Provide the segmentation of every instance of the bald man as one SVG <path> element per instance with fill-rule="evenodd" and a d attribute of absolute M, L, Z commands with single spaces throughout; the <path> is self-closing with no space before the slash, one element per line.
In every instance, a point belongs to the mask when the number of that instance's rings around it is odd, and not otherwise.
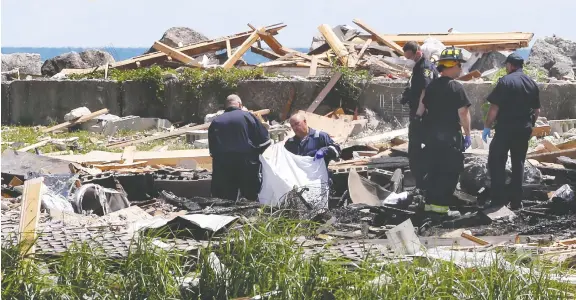
<path fill-rule="evenodd" d="M 341 153 L 340 146 L 333 141 L 327 133 L 311 128 L 308 126 L 305 115 L 300 113 L 293 115 L 290 119 L 290 125 L 296 135 L 285 142 L 285 148 L 291 153 L 302 156 L 310 156 L 316 159 L 323 159 L 327 165 L 329 161 L 340 157 Z"/>
<path fill-rule="evenodd" d="M 213 120 L 209 127 L 208 134 L 210 155 L 213 159 L 212 184 L 211 183 L 212 196 L 223 199 L 236 200 L 240 195 L 249 200 L 257 200 L 261 185 L 259 156 L 271 143 L 268 131 L 254 115 L 243 109 L 242 100 L 236 95 L 227 96 L 225 112 Z"/>

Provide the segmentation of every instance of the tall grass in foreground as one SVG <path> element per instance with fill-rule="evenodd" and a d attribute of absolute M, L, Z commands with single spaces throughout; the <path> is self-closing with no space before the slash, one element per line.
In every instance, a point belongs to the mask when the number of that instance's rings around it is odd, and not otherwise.
<path fill-rule="evenodd" d="M 268 219 L 230 232 L 223 241 L 199 252 L 197 256 L 179 251 L 161 249 L 155 236 L 141 236 L 135 240 L 128 256 L 122 259 L 109 259 L 104 251 L 84 244 L 74 246 L 57 258 L 37 257 L 22 259 L 18 246 L 2 247 L 2 299 L 233 299 L 239 297 L 269 294 L 271 299 L 557 299 L 571 299 L 576 291 L 573 285 L 550 280 L 550 276 L 561 270 L 546 268 L 537 261 L 529 263 L 530 272 L 503 269 L 495 265 L 484 268 L 464 269 L 447 262 L 420 260 L 399 263 L 379 264 L 369 258 L 362 262 L 336 261 L 324 261 L 321 254 L 304 257 L 304 248 L 296 237 L 313 236 L 313 224 L 282 219 Z"/>

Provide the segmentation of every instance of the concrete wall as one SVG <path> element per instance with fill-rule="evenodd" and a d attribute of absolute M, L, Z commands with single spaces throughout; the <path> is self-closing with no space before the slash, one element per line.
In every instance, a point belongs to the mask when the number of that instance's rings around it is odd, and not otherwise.
<path fill-rule="evenodd" d="M 162 102 L 158 99 L 154 88 L 142 82 L 125 82 L 121 84 L 113 81 L 86 80 L 78 81 L 15 81 L 2 84 L 2 123 L 30 125 L 35 124 L 48 124 L 52 122 L 61 122 L 65 114 L 76 107 L 86 106 L 93 111 L 106 107 L 114 114 L 121 116 L 133 115 L 164 118 L 174 122 L 197 122 L 203 119 L 205 115 L 221 109 L 224 100 L 212 95 L 205 95 L 199 102 L 191 98 L 184 83 L 176 81 L 171 81 L 166 83 Z M 272 111 L 272 117 L 277 118 L 285 112 L 291 97 L 290 113 L 307 108 L 325 85 L 326 81 L 282 79 L 272 80 L 253 80 L 241 82 L 236 91 L 248 108 L 255 110 L 267 108 Z M 374 110 L 386 119 L 407 122 L 408 108 L 399 104 L 400 97 L 406 86 L 406 82 L 388 81 L 380 81 L 369 84 L 360 97 L 361 106 Z M 576 118 L 576 84 L 540 84 L 542 115 L 550 119 Z M 481 129 L 482 125 L 482 115 L 481 106 L 493 87 L 490 83 L 463 83 L 472 104 L 471 111 L 473 128 Z M 340 100 L 337 92 L 332 90 L 315 113 L 325 114 L 338 105 Z"/>
<path fill-rule="evenodd" d="M 11 124 L 48 124 L 62 121 L 64 114 L 77 107 L 85 106 L 93 111 L 104 108 L 108 108 L 111 114 L 120 115 L 119 96 L 119 84 L 115 82 L 92 80 L 85 80 L 83 81 L 14 81 L 10 83 L 9 91 L 9 120 Z M 3 112 L 2 117 L 6 114 Z"/>

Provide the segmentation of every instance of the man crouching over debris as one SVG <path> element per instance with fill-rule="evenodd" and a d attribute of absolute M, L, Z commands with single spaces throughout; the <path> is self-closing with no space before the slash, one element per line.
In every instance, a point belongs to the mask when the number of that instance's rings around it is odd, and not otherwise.
<path fill-rule="evenodd" d="M 243 105 L 239 96 L 232 94 L 227 97 L 225 112 L 212 121 L 208 129 L 209 150 L 213 160 L 213 167 L 211 189 L 212 196 L 224 199 L 237 200 L 239 191 L 243 197 L 249 200 L 257 200 L 261 186 L 259 157 L 271 143 L 268 131 L 258 119 L 251 113 L 242 109 Z"/>
<path fill-rule="evenodd" d="M 426 201 L 431 204 L 446 205 L 450 203 L 458 181 L 460 173 L 464 166 L 464 157 L 462 152 L 471 145 L 470 130 L 470 117 L 469 108 L 471 104 L 466 94 L 462 84 L 453 79 L 459 77 L 462 69 L 463 56 L 461 50 L 452 47 L 446 49 L 442 52 L 438 61 L 442 76 L 432 81 L 427 87 L 423 101 L 427 113 L 422 120 L 426 133 L 424 150 L 427 161 L 426 190 Z M 461 127 L 464 128 L 465 138 L 462 134 Z"/>
<path fill-rule="evenodd" d="M 285 148 L 290 152 L 296 155 L 314 157 L 315 160 L 320 159 L 324 159 L 326 165 L 332 160 L 340 157 L 341 153 L 340 146 L 333 141 L 327 133 L 308 127 L 305 115 L 299 113 L 294 115 L 290 119 L 290 125 L 295 134 L 295 136 L 288 139 L 285 143 Z"/>

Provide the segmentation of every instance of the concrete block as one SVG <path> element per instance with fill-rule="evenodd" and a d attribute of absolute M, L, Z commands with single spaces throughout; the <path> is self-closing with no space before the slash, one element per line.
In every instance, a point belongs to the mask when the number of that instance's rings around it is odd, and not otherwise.
<path fill-rule="evenodd" d="M 194 144 L 195 141 L 198 140 L 208 139 L 208 130 L 193 130 L 186 133 L 186 142 L 192 144 Z"/>
<path fill-rule="evenodd" d="M 105 123 L 102 130 L 102 134 L 109 136 L 116 134 L 117 131 L 122 130 L 140 131 L 153 130 L 159 130 L 165 128 L 169 128 L 172 124 L 168 121 L 164 119 L 152 118 L 143 118 L 136 116 L 127 116 L 113 121 L 109 121 Z"/>
<path fill-rule="evenodd" d="M 196 147 L 194 148 L 204 149 L 208 148 L 208 139 L 199 139 L 194 141 L 193 144 Z"/>

